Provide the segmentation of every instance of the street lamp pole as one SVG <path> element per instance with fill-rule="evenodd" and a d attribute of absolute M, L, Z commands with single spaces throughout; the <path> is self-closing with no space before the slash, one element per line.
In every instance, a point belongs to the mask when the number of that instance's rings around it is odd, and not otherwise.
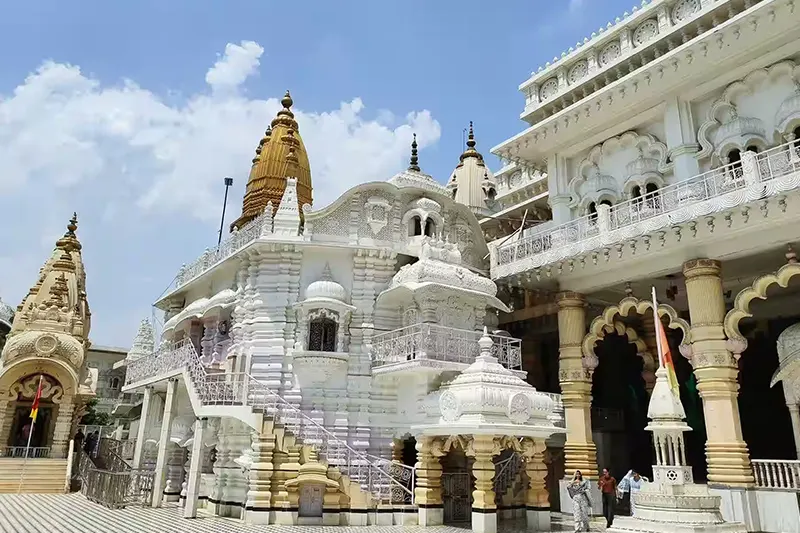
<path fill-rule="evenodd" d="M 222 235 L 224 225 L 226 208 L 228 193 L 229 188 L 233 185 L 233 179 L 229 177 L 225 177 L 224 180 L 225 189 L 224 198 L 222 209 L 222 214 L 219 232 L 218 241 L 218 247 L 221 243 Z"/>

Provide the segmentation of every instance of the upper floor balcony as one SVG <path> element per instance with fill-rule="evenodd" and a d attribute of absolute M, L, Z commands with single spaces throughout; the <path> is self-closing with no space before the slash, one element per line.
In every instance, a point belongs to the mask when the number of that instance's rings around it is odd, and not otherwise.
<path fill-rule="evenodd" d="M 685 235 L 708 242 L 721 241 L 757 226 L 757 222 L 766 223 L 772 216 L 771 227 L 790 220 L 794 207 L 785 215 L 787 207 L 786 195 L 800 186 L 800 148 L 795 141 L 757 154 L 744 151 L 742 160 L 667 186 L 655 192 L 611 206 L 599 205 L 597 213 L 580 217 L 562 225 L 535 230 L 521 238 L 517 237 L 491 249 L 491 276 L 495 280 L 517 276 L 555 277 L 581 271 L 589 278 L 591 266 L 609 262 L 612 257 L 618 261 L 608 268 L 621 268 L 620 260 L 640 259 L 663 248 L 669 240 L 670 247 L 678 244 Z M 617 281 L 625 276 L 612 272 Z M 760 212 L 758 220 L 750 215 Z M 739 242 L 738 250 L 747 248 Z M 689 246 L 689 237 L 682 244 Z"/>
<path fill-rule="evenodd" d="M 442 326 L 430 323 L 420 323 L 377 335 L 372 340 L 372 356 L 373 370 L 375 374 L 411 369 L 428 368 L 438 371 L 453 370 L 459 371 L 464 369 L 475 361 L 480 352 L 479 341 L 483 333 L 479 331 L 471 331 Z M 508 336 L 494 334 L 490 336 L 493 342 L 492 353 L 504 367 L 513 370 L 521 370 L 521 340 Z"/>
<path fill-rule="evenodd" d="M 641 4 L 595 32 L 532 73 L 531 77 L 519 86 L 519 90 L 525 94 L 525 109 L 521 115 L 522 119 L 534 124 L 554 114 L 568 105 L 608 86 L 632 72 L 656 60 L 666 53 L 721 24 L 757 4 L 758 0 L 644 0 Z"/>

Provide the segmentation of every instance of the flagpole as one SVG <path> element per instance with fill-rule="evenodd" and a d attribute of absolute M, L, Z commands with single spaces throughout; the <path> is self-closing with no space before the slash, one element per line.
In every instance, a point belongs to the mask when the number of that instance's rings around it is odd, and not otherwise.
<path fill-rule="evenodd" d="M 652 286 L 652 297 L 654 320 L 654 325 L 656 329 L 655 333 L 657 344 L 658 355 L 659 363 L 659 367 L 664 367 L 665 363 L 663 359 L 664 348 L 661 344 L 660 326 L 661 328 L 660 318 L 658 314 L 658 305 L 656 295 L 656 290 L 654 286 Z"/>
<path fill-rule="evenodd" d="M 23 464 L 19 482 L 17 494 L 21 493 L 21 489 L 24 479 L 24 474 L 26 469 L 27 461 L 29 454 L 30 445 L 36 421 L 36 418 L 32 418 L 26 446 Z M 38 399 L 38 396 L 41 389 L 42 381 L 43 376 L 40 374 L 39 378 L 39 382 L 37 388 L 37 398 L 34 399 L 35 403 Z M 37 413 L 38 416 L 38 410 Z"/>

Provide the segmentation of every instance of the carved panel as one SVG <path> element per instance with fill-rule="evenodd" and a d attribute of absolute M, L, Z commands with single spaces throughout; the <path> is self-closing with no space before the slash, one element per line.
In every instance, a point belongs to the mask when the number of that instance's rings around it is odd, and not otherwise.
<path fill-rule="evenodd" d="M 659 31 L 657 19 L 653 18 L 645 21 L 634 31 L 632 38 L 633 42 L 636 46 L 640 46 L 648 42 L 658 35 Z"/>

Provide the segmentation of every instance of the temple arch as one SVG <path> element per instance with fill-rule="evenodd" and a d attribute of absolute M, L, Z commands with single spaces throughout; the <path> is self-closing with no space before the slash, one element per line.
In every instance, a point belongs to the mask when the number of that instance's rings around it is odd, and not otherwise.
<path fill-rule="evenodd" d="M 800 264 L 793 256 L 789 262 L 774 272 L 757 277 L 750 286 L 746 287 L 738 293 L 734 301 L 733 308 L 726 314 L 724 322 L 724 330 L 731 346 L 734 357 L 738 358 L 747 346 L 746 339 L 739 329 L 739 325 L 742 319 L 753 317 L 750 308 L 752 301 L 757 298 L 763 300 L 767 300 L 767 291 L 774 283 L 783 289 L 787 288 L 792 278 L 800 273 Z"/>

